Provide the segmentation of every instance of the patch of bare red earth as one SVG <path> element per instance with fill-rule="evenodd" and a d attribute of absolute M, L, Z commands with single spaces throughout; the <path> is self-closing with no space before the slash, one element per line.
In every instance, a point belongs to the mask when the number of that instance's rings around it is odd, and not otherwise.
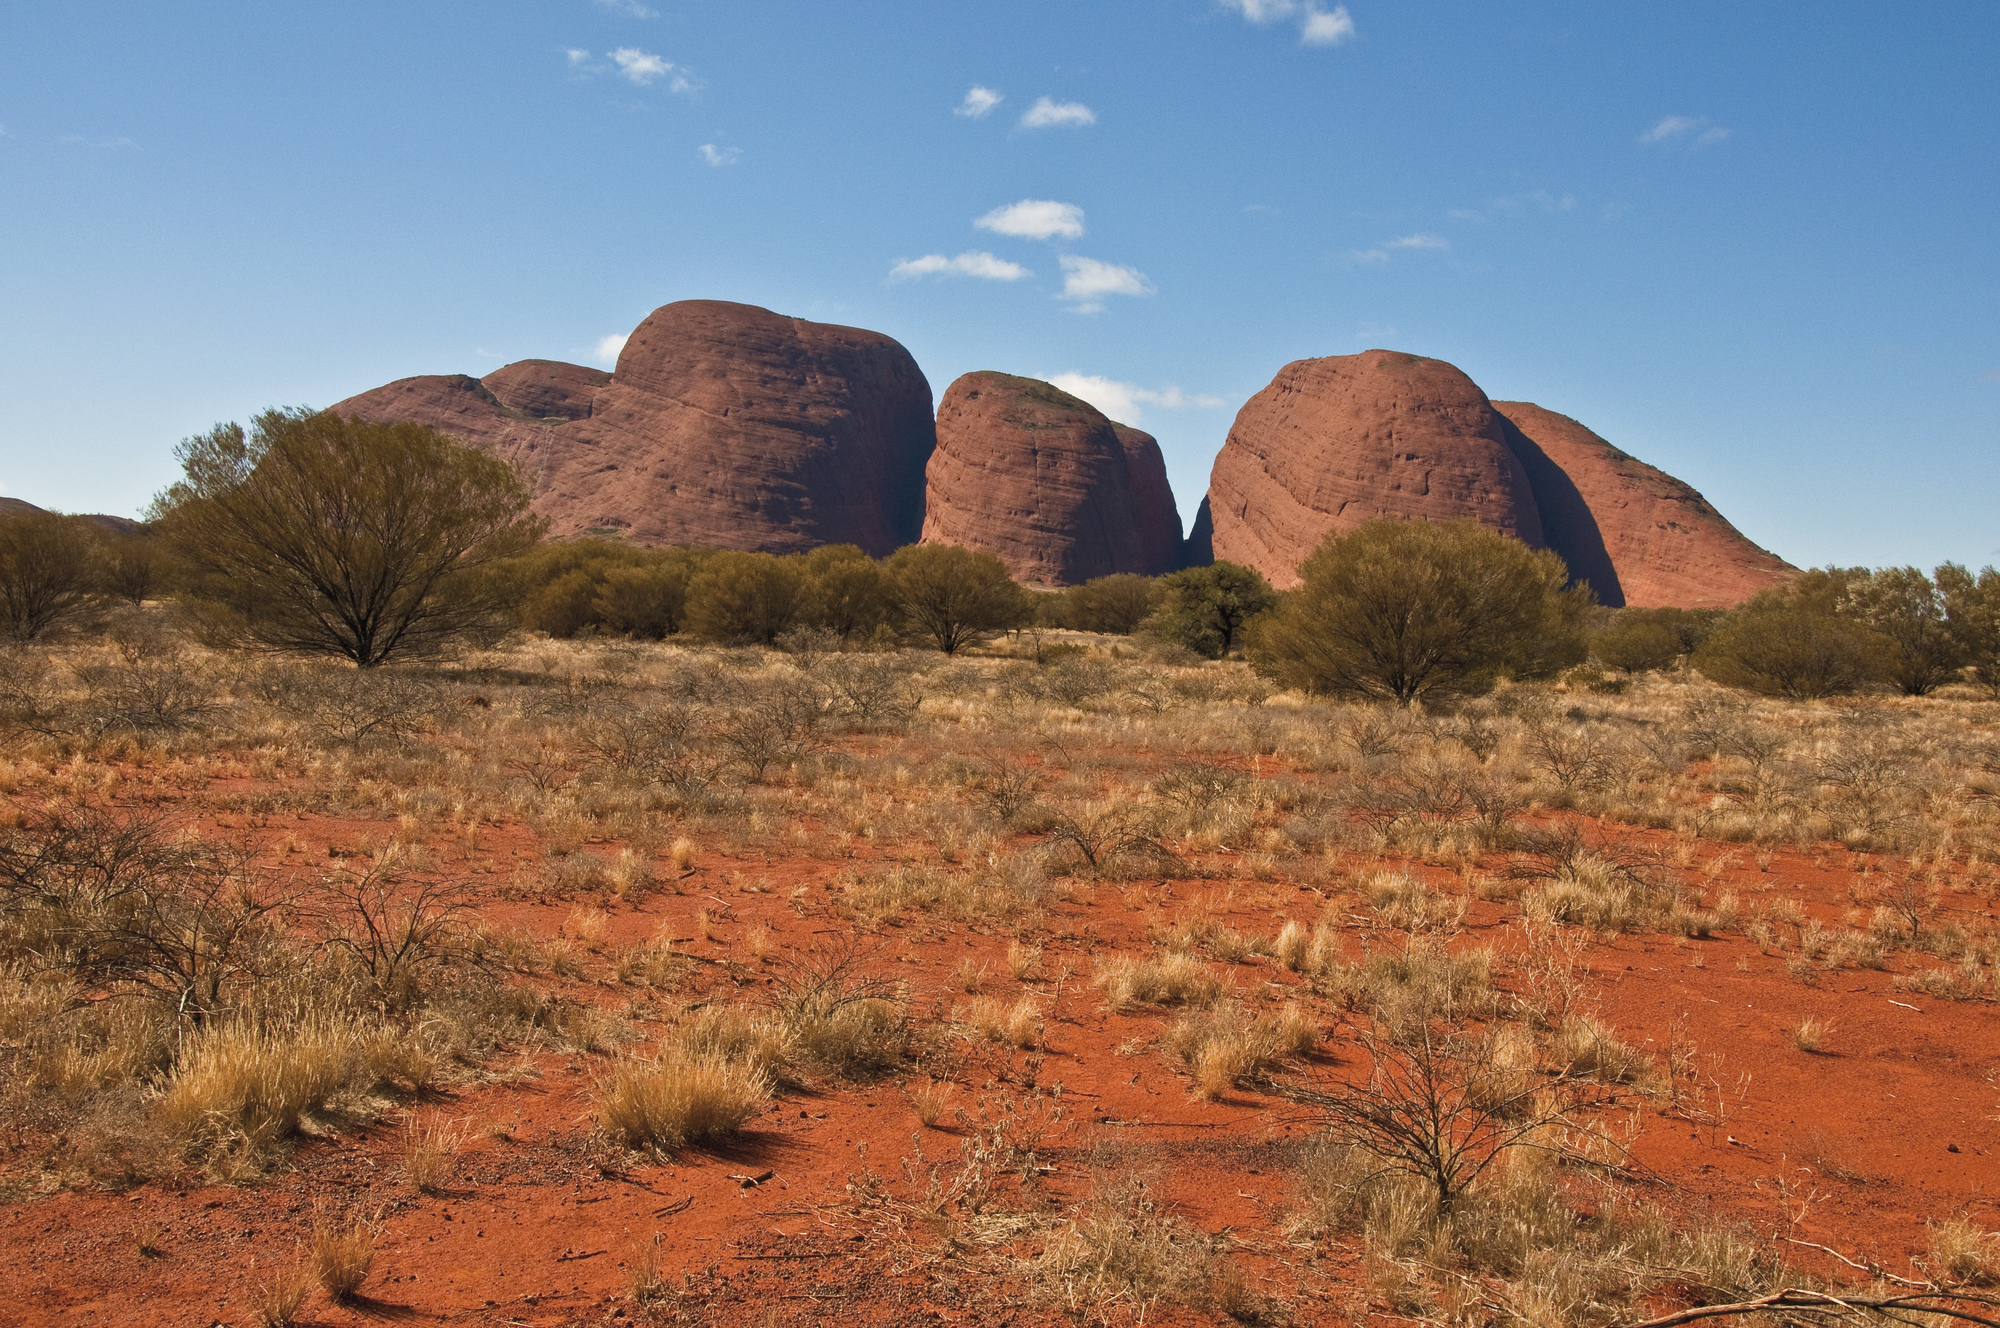
<path fill-rule="evenodd" d="M 915 1144 L 931 1161 L 955 1162 L 962 1130 L 923 1130 L 897 1081 L 783 1094 L 736 1140 L 645 1165 L 590 1147 L 592 1082 L 604 1059 L 549 1053 L 532 1058 L 537 1077 L 456 1092 L 418 1111 L 471 1123 L 475 1132 L 451 1191 L 418 1197 L 401 1178 L 401 1117 L 303 1146 L 293 1165 L 261 1184 L 61 1193 L 0 1206 L 0 1318 L 25 1326 L 250 1324 L 257 1284 L 298 1255 L 321 1205 L 342 1216 L 377 1216 L 382 1233 L 362 1301 L 338 1306 L 316 1293 L 303 1321 L 328 1326 L 380 1323 L 613 1324 L 647 1318 L 629 1299 L 633 1262 L 658 1236 L 658 1266 L 694 1323 L 1038 1324 L 1074 1321 L 1060 1306 L 1026 1299 L 1018 1279 L 933 1274 L 921 1240 L 889 1240 L 845 1188 L 866 1169 L 897 1183 Z M 1700 1088 L 1683 1088 L 1686 1116 L 1643 1106 L 1632 1151 L 1642 1198 L 1694 1222 L 1744 1223 L 1822 1272 L 1842 1271 L 1817 1245 L 1907 1276 L 1933 1222 L 1963 1212 L 1991 1228 L 2000 1185 L 1992 1007 L 1899 993 L 1887 973 L 1842 968 L 1806 986 L 1748 940 L 1643 936 L 1592 944 L 1583 954 L 1597 1011 L 1622 1038 L 1664 1060 L 1671 1041 L 1692 1045 Z M 1061 1083 L 1074 1128 L 1046 1153 L 1054 1202 L 1084 1201 L 1104 1168 L 1147 1178 L 1170 1209 L 1207 1233 L 1230 1231 L 1254 1292 L 1296 1304 L 1298 1321 L 1403 1322 L 1368 1293 L 1355 1240 L 1294 1249 L 1277 1230 L 1295 1197 L 1289 1163 L 1313 1124 L 1297 1106 L 1243 1092 L 1206 1104 L 1151 1044 L 1169 1013 L 1109 1013 L 1088 979 L 1095 955 L 1150 950 L 1145 929 L 1204 899 L 1227 926 L 1270 933 L 1286 915 L 1312 921 L 1327 901 L 1310 887 L 1234 879 L 1094 885 L 1049 912 L 1044 966 L 1069 978 L 1019 985 L 1044 1000 L 1048 1039 L 1039 1068 L 1023 1052 L 989 1049 L 966 1060 L 954 1104 L 979 1118 L 982 1101 Z M 827 857 L 705 854 L 685 890 L 613 908 L 613 946 L 669 930 L 697 957 L 743 956 L 733 942 L 761 923 L 779 955 L 851 929 L 830 907 L 839 858 Z M 918 1020 L 935 1023 L 968 999 L 954 979 L 963 960 L 988 966 L 989 992 L 1012 998 L 1004 929 L 918 922 L 881 929 L 879 968 L 909 981 Z M 1768 866 L 1686 874 L 1746 900 L 1796 898 L 1821 922 L 1839 922 L 1855 874 L 1777 851 Z M 305 859 L 387 837 L 380 821 L 279 817 Z M 1512 949 L 1521 943 L 1514 905 L 1474 903 L 1464 943 Z M 1230 968 L 1238 997 L 1280 999 L 1300 981 L 1265 959 Z M 488 915 L 553 936 L 574 901 L 496 903 Z M 476 855 L 508 870 L 532 837 L 500 827 Z M 1365 1069 L 1337 1036 L 1307 1072 L 1336 1078 Z M 1824 1053 L 1800 1052 L 1789 1031 L 1810 1014 L 1833 1025 Z M 753 975 L 730 998 L 754 1003 L 769 989 L 769 965 L 749 961 Z M 1156 1306 L 1150 1324 L 1222 1322 L 1219 1315 Z M 769 881 L 769 893 L 722 894 L 727 873 Z M 244 837 L 243 816 L 201 822 L 204 832 Z M 157 1255 L 141 1253 L 134 1232 L 157 1223 Z M 717 942 L 696 939 L 700 909 L 717 918 Z M 1951 911 L 1991 916 L 1970 896 L 1950 896 Z M 721 966 L 703 965 L 702 984 L 728 987 Z M 1400 944 L 1400 933 L 1373 932 L 1373 945 Z"/>

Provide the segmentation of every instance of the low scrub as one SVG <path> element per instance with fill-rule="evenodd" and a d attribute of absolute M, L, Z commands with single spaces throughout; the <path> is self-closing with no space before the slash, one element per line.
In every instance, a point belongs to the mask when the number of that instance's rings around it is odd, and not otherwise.
<path fill-rule="evenodd" d="M 754 1116 L 771 1094 L 771 1080 L 759 1069 L 718 1056 L 692 1054 L 678 1046 L 669 1046 L 656 1058 L 623 1060 L 597 1089 L 598 1121 L 606 1133 L 630 1146 L 659 1153 L 735 1131 Z"/>
<path fill-rule="evenodd" d="M 1111 1008 L 1122 1010 L 1138 1005 L 1187 1005 L 1201 1007 L 1211 1006 L 1223 995 L 1223 982 L 1207 964 L 1185 953 L 1168 953 L 1155 958 L 1142 959 L 1126 955 L 1114 955 L 1099 967 L 1092 981 L 1104 990 Z"/>

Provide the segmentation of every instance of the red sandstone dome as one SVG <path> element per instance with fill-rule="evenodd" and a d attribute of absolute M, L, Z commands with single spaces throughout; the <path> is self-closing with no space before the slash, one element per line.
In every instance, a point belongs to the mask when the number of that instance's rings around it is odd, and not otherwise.
<path fill-rule="evenodd" d="M 1212 557 L 1255 567 L 1280 588 L 1297 584 L 1297 564 L 1331 532 L 1349 530 L 1378 517 L 1437 520 L 1465 518 L 1561 555 L 1576 580 L 1588 581 L 1606 605 L 1731 605 L 1795 570 L 1745 539 L 1691 488 L 1626 456 L 1573 421 L 1527 404 L 1494 403 L 1462 372 L 1445 362 L 1381 349 L 1358 354 L 1293 362 L 1242 408 L 1214 465 L 1209 493 L 1190 539 L 1190 562 Z"/>
<path fill-rule="evenodd" d="M 977 371 L 953 381 L 940 404 L 937 421 L 938 444 L 929 465 L 923 542 L 963 545 L 998 555 L 1018 580 L 1062 587 L 1112 573 L 1156 574 L 1177 566 L 1179 524 L 1156 442 L 1137 430 L 1122 431 L 1093 406 L 1041 380 Z"/>
<path fill-rule="evenodd" d="M 754 306 L 698 299 L 657 308 L 630 336 L 612 373 L 551 361 L 518 361 L 480 379 L 454 375 L 407 378 L 339 402 L 330 409 L 372 420 L 421 422 L 524 466 L 535 479 L 535 510 L 550 519 L 553 534 L 615 533 L 642 545 L 690 544 L 786 553 L 832 543 L 854 543 L 876 557 L 917 539 L 923 522 L 924 468 L 936 443 L 929 384 L 905 348 L 881 333 L 784 317 Z"/>

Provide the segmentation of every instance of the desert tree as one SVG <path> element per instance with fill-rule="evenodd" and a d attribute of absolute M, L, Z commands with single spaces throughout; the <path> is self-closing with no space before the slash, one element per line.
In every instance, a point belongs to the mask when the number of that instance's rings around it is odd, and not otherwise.
<path fill-rule="evenodd" d="M 22 642 L 34 641 L 90 613 L 99 605 L 101 542 L 95 529 L 84 519 L 36 509 L 0 518 L 0 636 Z"/>
<path fill-rule="evenodd" d="M 533 545 L 544 525 L 528 514 L 531 487 L 512 467 L 418 423 L 383 424 L 304 409 L 271 409 L 256 416 L 249 431 L 230 423 L 184 441 L 175 451 L 185 476 L 157 499 L 152 514 L 179 560 L 194 573 L 189 595 L 226 629 L 268 649 L 344 657 L 362 667 L 435 653 L 465 635 L 501 623 L 507 587 L 489 572 L 496 563 Z"/>
<path fill-rule="evenodd" d="M 1159 578 L 1160 607 L 1147 624 L 1152 634 L 1212 659 L 1225 658 L 1243 642 L 1245 626 L 1277 604 L 1277 597 L 1264 577 L 1254 569 L 1224 560 L 1205 566 L 1185 569 Z"/>
<path fill-rule="evenodd" d="M 853 544 L 819 546 L 805 555 L 803 562 L 804 584 L 802 589 L 801 622 L 833 634 L 845 641 L 871 638 L 895 617 L 895 589 L 889 570 Z"/>
<path fill-rule="evenodd" d="M 1946 621 L 1974 680 L 1993 694 L 2000 695 L 2000 575 L 1990 565 L 1975 575 L 1959 564 L 1947 563 L 1936 569 L 1935 581 L 1944 601 Z"/>
<path fill-rule="evenodd" d="M 1607 667 L 1629 673 L 1668 668 L 1700 647 L 1722 616 L 1720 611 L 1660 607 L 1656 608 L 1628 608 L 1617 611 L 1607 623 L 1589 636 L 1590 654 Z"/>
<path fill-rule="evenodd" d="M 1842 569 L 1814 569 L 1783 586 L 1760 592 L 1728 616 L 1697 652 L 1693 662 L 1703 675 L 1724 685 L 1792 699 L 1808 699 L 1848 693 L 1883 675 L 1892 646 L 1882 635 L 1844 610 L 1848 587 L 1857 573 Z"/>
<path fill-rule="evenodd" d="M 1502 675 L 1540 677 L 1583 659 L 1582 621 L 1592 602 L 1587 587 L 1565 588 L 1567 569 L 1557 554 L 1535 550 L 1467 520 L 1444 523 L 1378 520 L 1329 538 L 1300 565 L 1301 582 L 1252 633 L 1249 658 L 1259 672 L 1304 691 L 1337 696 L 1392 699 L 1400 705 L 1485 690 Z"/>
<path fill-rule="evenodd" d="M 1856 573 L 1848 580 L 1843 605 L 1845 611 L 1877 632 L 1887 644 L 1882 657 L 1883 677 L 1907 696 L 1924 696 L 1957 677 L 1967 659 L 1964 647 L 1950 623 L 1946 596 L 1936 582 L 1916 567 L 1894 567 Z"/>
<path fill-rule="evenodd" d="M 1004 563 L 997 556 L 952 545 L 910 545 L 893 553 L 886 564 L 893 581 L 898 605 L 910 632 L 928 641 L 947 656 L 1024 624 L 1031 613 L 1026 594 L 1011 578 Z"/>
<path fill-rule="evenodd" d="M 1091 579 L 1051 598 L 1049 609 L 1056 625 L 1074 630 L 1130 636 L 1159 606 L 1163 593 L 1160 583 L 1151 578 L 1131 573 L 1117 573 Z"/>
<path fill-rule="evenodd" d="M 702 639 L 725 644 L 751 643 L 769 645 L 797 622 L 805 583 L 804 560 L 796 556 L 781 558 L 764 552 L 725 551 L 711 555 L 688 585 L 685 614 L 687 631 Z"/>

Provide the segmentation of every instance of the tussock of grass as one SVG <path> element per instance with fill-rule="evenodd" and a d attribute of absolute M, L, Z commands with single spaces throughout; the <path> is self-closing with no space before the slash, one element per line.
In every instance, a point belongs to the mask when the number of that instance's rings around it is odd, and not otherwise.
<path fill-rule="evenodd" d="M 1222 996 L 1223 982 L 1207 964 L 1187 953 L 1170 953 L 1147 959 L 1126 955 L 1113 955 L 1100 964 L 1092 980 L 1103 989 L 1110 1007 L 1119 1011 L 1138 1005 L 1189 1005 L 1199 1007 L 1211 1006 Z"/>
<path fill-rule="evenodd" d="M 286 1031 L 238 1024 L 204 1031 L 191 1039 L 157 1109 L 164 1125 L 193 1149 L 216 1147 L 239 1138 L 260 1146 L 295 1135 L 305 1114 L 324 1110 L 330 1099 L 351 1081 L 360 1049 L 353 1028 L 328 1021 L 311 1021 Z"/>
<path fill-rule="evenodd" d="M 672 1045 L 654 1059 L 632 1059 L 621 1062 L 597 1089 L 598 1120 L 605 1132 L 631 1146 L 661 1152 L 735 1131 L 755 1115 L 771 1094 L 771 1081 L 760 1069 L 712 1055 L 696 1055 Z"/>

